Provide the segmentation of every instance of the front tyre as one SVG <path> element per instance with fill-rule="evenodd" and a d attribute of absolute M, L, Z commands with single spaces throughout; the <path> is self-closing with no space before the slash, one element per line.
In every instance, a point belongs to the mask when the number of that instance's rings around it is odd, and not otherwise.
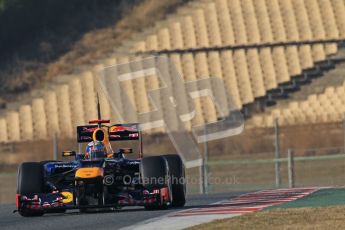
<path fill-rule="evenodd" d="M 163 157 L 167 160 L 170 172 L 171 177 L 172 191 L 172 206 L 175 207 L 182 207 L 185 205 L 186 199 L 186 188 L 185 173 L 185 169 L 184 165 L 180 156 L 175 154 L 171 154 L 173 155 L 164 155 Z"/>
<path fill-rule="evenodd" d="M 142 184 L 144 188 L 150 191 L 156 189 L 160 189 L 167 188 L 168 190 L 170 202 L 172 198 L 172 191 L 171 184 L 169 180 L 169 168 L 167 160 L 163 157 L 159 156 L 153 156 L 151 157 L 146 157 L 142 159 L 140 166 L 140 172 L 142 179 Z M 168 204 L 156 204 L 154 205 L 146 205 L 144 209 L 150 210 L 154 210 L 166 208 Z"/>
<path fill-rule="evenodd" d="M 17 181 L 17 194 L 22 195 L 27 195 L 29 196 L 35 194 L 44 193 L 44 189 L 43 182 L 44 179 L 43 174 L 43 168 L 41 163 L 33 162 L 26 162 L 22 164 L 21 164 L 18 170 Z M 18 207 L 20 209 L 18 210 L 20 215 L 25 217 L 40 216 L 41 216 L 45 213 L 41 210 L 34 210 Z"/>

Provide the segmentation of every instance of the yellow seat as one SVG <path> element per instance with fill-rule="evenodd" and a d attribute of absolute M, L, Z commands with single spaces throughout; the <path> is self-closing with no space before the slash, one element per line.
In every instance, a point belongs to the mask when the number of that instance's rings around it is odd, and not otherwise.
<path fill-rule="evenodd" d="M 185 77 L 186 81 L 193 81 L 197 80 L 196 74 L 195 67 L 194 57 L 193 54 L 188 53 L 182 55 L 182 66 L 183 74 Z M 202 111 L 200 99 L 198 98 L 194 99 L 195 116 L 192 121 L 193 126 L 198 125 L 200 125 L 204 123 L 203 111 Z"/>
<path fill-rule="evenodd" d="M 299 39 L 299 35 L 295 17 L 293 5 L 292 6 L 291 0 L 280 0 L 279 3 L 280 5 L 282 18 L 284 25 L 285 30 L 286 38 L 288 41 L 298 41 Z"/>
<path fill-rule="evenodd" d="M 70 99 L 71 98 L 69 92 L 69 86 L 66 84 L 62 84 L 57 86 L 55 90 L 57 99 L 58 114 L 59 118 L 58 120 L 59 122 L 59 126 L 60 134 L 63 136 L 67 137 L 71 137 L 75 134 L 73 133 L 74 127 L 72 127 Z"/>
<path fill-rule="evenodd" d="M 170 34 L 168 28 L 160 28 L 157 34 L 157 43 L 158 50 L 170 50 L 171 48 L 170 38 Z"/>
<path fill-rule="evenodd" d="M 308 14 L 309 22 L 311 28 L 312 34 L 312 39 L 316 39 L 314 40 L 320 39 L 324 39 L 325 37 L 325 31 L 322 20 L 320 12 L 320 9 L 317 1 L 313 0 L 304 0 L 306 9 Z"/>
<path fill-rule="evenodd" d="M 184 41 L 183 39 L 184 45 L 184 46 L 186 49 L 191 48 L 196 48 L 197 46 L 196 34 L 193 20 L 191 16 L 184 16 L 186 17 L 182 17 L 181 25 Z"/>
<path fill-rule="evenodd" d="M 302 69 L 307 69 L 313 67 L 314 63 L 313 62 L 312 52 L 311 49 L 311 45 L 301 45 L 298 50 L 300 62 L 300 65 Z"/>
<path fill-rule="evenodd" d="M 47 116 L 45 105 L 45 102 L 43 98 L 34 98 L 32 101 L 31 111 L 32 113 L 32 117 L 34 136 L 33 134 L 34 139 L 36 139 L 43 140 L 47 138 L 48 134 L 47 121 L 50 117 Z"/>
<path fill-rule="evenodd" d="M 283 47 L 273 47 L 272 55 L 274 64 L 275 71 L 277 78 L 277 84 L 286 82 L 290 80 L 290 76 L 288 70 L 288 68 L 285 55 L 285 51 Z"/>
<path fill-rule="evenodd" d="M 208 15 L 205 18 L 208 34 L 209 42 L 209 46 L 214 47 L 221 46 L 222 44 L 218 19 L 215 3 L 213 2 L 207 2 L 203 8 L 204 8 L 205 15 Z"/>
<path fill-rule="evenodd" d="M 309 23 L 308 15 L 305 4 L 305 1 L 296 0 L 292 0 L 292 5 L 294 9 L 297 27 L 298 27 L 299 39 L 302 40 L 307 41 L 312 39 L 312 32 L 311 27 Z"/>
<path fill-rule="evenodd" d="M 220 53 L 221 59 L 221 63 L 224 80 L 226 88 L 230 97 L 227 101 L 228 101 L 230 107 L 228 108 L 234 108 L 241 109 L 242 107 L 242 103 L 240 95 L 240 92 L 236 76 L 234 60 L 233 59 L 233 55 L 232 51 L 223 51 Z"/>
<path fill-rule="evenodd" d="M 286 36 L 283 22 L 282 17 L 279 6 L 278 0 L 267 0 L 266 2 L 268 11 L 269 13 L 271 24 L 273 36 L 275 42 L 279 42 L 286 41 Z"/>
<path fill-rule="evenodd" d="M 27 141 L 33 139 L 34 132 L 33 129 L 33 123 L 31 106 L 29 105 L 21 105 L 19 108 L 19 114 L 18 112 L 19 117 L 19 121 L 21 128 L 20 130 L 21 134 L 21 140 Z"/>
<path fill-rule="evenodd" d="M 229 12 L 229 7 L 227 1 L 228 0 L 215 0 L 218 20 L 219 24 L 220 33 L 222 42 L 222 45 L 233 45 L 235 42 L 234 33 Z"/>
<path fill-rule="evenodd" d="M 171 22 L 169 28 L 170 35 L 171 41 L 171 48 L 174 49 L 183 49 L 184 47 L 183 35 L 182 30 L 181 22 L 177 22 L 179 21 L 175 22 Z"/>
<path fill-rule="evenodd" d="M 340 37 L 343 38 L 345 37 L 345 6 L 343 1 L 335 0 L 331 0 L 331 5 L 333 6 L 334 16 L 335 14 L 335 19 L 339 34 Z"/>
<path fill-rule="evenodd" d="M 247 62 L 244 50 L 235 50 L 233 55 L 234 57 L 235 71 L 238 84 L 239 88 L 240 97 L 243 104 L 248 104 L 254 101 L 253 89 L 251 87 L 249 75 Z"/>
<path fill-rule="evenodd" d="M 241 7 L 240 0 L 228 0 L 228 4 L 231 18 L 232 23 L 232 27 L 234 31 L 235 43 L 236 44 L 240 45 L 241 44 L 246 44 L 247 42 L 246 27 L 245 25 Z"/>
<path fill-rule="evenodd" d="M 20 128 L 19 113 L 15 111 L 8 111 L 6 114 L 7 131 L 8 141 L 13 142 L 20 141 L 21 137 L 20 132 Z"/>
<path fill-rule="evenodd" d="M 208 47 L 209 45 L 209 40 L 207 28 L 205 18 L 205 13 L 203 9 L 202 9 L 199 8 L 194 10 L 192 15 L 193 19 L 194 26 L 196 35 L 196 39 L 197 47 Z"/>
<path fill-rule="evenodd" d="M 277 84 L 277 79 L 275 69 L 273 60 L 271 50 L 270 48 L 260 48 L 259 51 L 259 53 L 261 68 L 263 72 L 263 74 L 265 89 L 268 90 L 276 88 L 278 83 Z"/>
<path fill-rule="evenodd" d="M 260 41 L 263 43 L 271 42 L 274 40 L 273 37 L 272 30 L 270 22 L 270 18 L 268 12 L 268 11 L 265 0 L 254 0 L 253 2 L 256 15 L 257 22 L 260 34 Z"/>
<path fill-rule="evenodd" d="M 5 118 L 0 118 L 0 143 L 4 143 L 8 142 L 7 126 L 7 123 Z"/>
<path fill-rule="evenodd" d="M 302 71 L 300 64 L 299 56 L 298 51 L 296 46 L 288 46 L 285 51 L 286 55 L 286 58 L 288 66 L 288 71 L 290 76 L 294 76 L 299 75 L 303 72 Z"/>
<path fill-rule="evenodd" d="M 261 68 L 258 51 L 257 49 L 249 49 L 246 54 L 247 58 L 247 61 L 249 69 L 249 73 L 251 85 L 251 87 L 253 90 L 254 97 L 261 97 L 265 95 L 266 91 L 263 76 L 263 72 Z"/>
<path fill-rule="evenodd" d="M 86 121 L 85 122 L 85 117 L 83 103 L 83 92 L 80 79 L 78 76 L 71 76 L 71 80 L 69 82 L 69 94 L 72 97 L 70 101 L 71 103 L 71 115 L 72 123 L 73 127 L 84 124 Z"/>
<path fill-rule="evenodd" d="M 252 0 L 241 0 L 241 5 L 243 12 L 245 26 L 246 30 L 247 38 L 247 42 L 250 44 L 256 44 L 260 42 L 260 33 L 259 31 L 257 19 Z"/>
<path fill-rule="evenodd" d="M 52 137 L 55 134 L 59 134 L 60 132 L 59 119 L 58 107 L 56 91 L 54 90 L 49 90 L 45 92 L 44 97 L 45 108 L 47 116 L 50 119 L 47 119 L 47 123 L 48 137 Z"/>
<path fill-rule="evenodd" d="M 331 1 L 317 0 L 319 6 L 323 24 L 325 31 L 325 32 L 327 39 L 335 39 L 339 38 L 339 33 L 336 22 L 336 17 L 335 17 Z"/>

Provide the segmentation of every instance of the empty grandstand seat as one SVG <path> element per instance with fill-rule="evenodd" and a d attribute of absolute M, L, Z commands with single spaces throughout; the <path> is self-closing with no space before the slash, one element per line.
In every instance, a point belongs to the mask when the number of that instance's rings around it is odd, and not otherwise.
<path fill-rule="evenodd" d="M 80 125 L 85 123 L 84 114 L 83 97 L 82 88 L 80 80 L 77 76 L 71 76 L 71 80 L 69 82 L 69 86 L 70 84 L 69 91 L 70 89 L 69 95 L 71 95 L 71 101 L 70 99 L 71 104 L 71 108 L 72 122 L 73 126 L 75 126 Z"/>
<path fill-rule="evenodd" d="M 325 30 L 325 34 L 328 39 L 334 39 L 339 38 L 339 32 L 337 27 L 336 18 L 333 9 L 331 1 L 317 0 L 319 6 L 323 24 Z"/>
<path fill-rule="evenodd" d="M 290 77 L 287 64 L 285 53 L 285 51 L 283 47 L 273 47 L 272 50 L 272 56 L 275 70 L 277 78 L 277 84 L 286 82 L 290 80 Z"/>
<path fill-rule="evenodd" d="M 335 15 L 335 19 L 337 27 L 339 34 L 340 37 L 343 38 L 345 37 L 345 6 L 343 1 L 335 0 L 331 0 L 331 5 L 333 6 L 333 10 Z"/>
<path fill-rule="evenodd" d="M 259 29 L 260 35 L 260 39 L 262 43 L 266 43 L 271 42 L 273 41 L 273 37 L 272 30 L 271 26 L 270 19 L 267 8 L 265 0 L 254 0 L 253 2 L 255 11 L 256 13 L 257 21 Z"/>
<path fill-rule="evenodd" d="M 20 126 L 19 113 L 16 111 L 8 111 L 6 114 L 7 132 L 8 141 L 13 142 L 20 141 L 21 139 Z"/>
<path fill-rule="evenodd" d="M 247 38 L 247 42 L 251 44 L 255 44 L 259 43 L 261 39 L 260 36 L 257 19 L 252 0 L 241 0 L 241 7 L 243 11 L 244 20 L 246 31 Z"/>
<path fill-rule="evenodd" d="M 49 118 L 46 113 L 45 102 L 43 98 L 35 98 L 32 100 L 31 113 L 32 111 L 32 116 L 33 130 L 34 138 L 37 139 L 41 140 L 46 138 L 48 134 L 47 123 L 48 118 Z"/>
<path fill-rule="evenodd" d="M 282 21 L 282 16 L 280 11 L 279 6 L 278 0 L 267 0 L 269 1 L 266 1 L 269 17 L 270 15 L 270 21 L 272 29 L 273 37 L 276 42 L 279 42 L 286 41 L 286 37 L 283 20 Z"/>
<path fill-rule="evenodd" d="M 0 143 L 4 143 L 8 142 L 7 127 L 7 123 L 5 118 L 0 118 Z"/>
<path fill-rule="evenodd" d="M 293 0 L 292 3 L 294 9 L 297 27 L 298 27 L 299 37 L 300 40 L 308 41 L 309 40 L 312 38 L 312 32 L 311 28 L 309 24 L 308 14 L 305 5 L 305 1 L 295 0 Z"/>
<path fill-rule="evenodd" d="M 236 44 L 240 45 L 241 44 L 246 44 L 247 42 L 246 27 L 244 21 L 244 19 L 240 2 L 240 0 L 228 0 L 228 5 L 230 13 L 232 23 L 232 27 L 234 31 L 235 43 Z"/>
<path fill-rule="evenodd" d="M 236 108 L 241 109 L 242 107 L 242 103 L 240 95 L 240 91 L 237 80 L 235 70 L 234 64 L 233 55 L 231 51 L 222 51 L 220 54 L 221 58 L 221 61 L 223 76 L 225 83 L 226 88 L 230 97 L 229 99 L 228 97 L 229 106 L 232 106 Z"/>
<path fill-rule="evenodd" d="M 342 85 L 336 87 L 332 86 L 327 87 L 323 93 L 319 94 L 313 94 L 308 96 L 305 100 L 301 101 L 292 101 L 285 105 L 277 108 L 272 109 L 266 113 L 261 114 L 255 116 L 248 122 L 250 127 L 270 127 L 270 118 L 278 116 L 282 120 L 281 125 L 285 125 L 306 124 L 321 123 L 338 122 L 344 119 L 345 105 L 345 83 Z M 259 122 L 263 120 L 266 120 L 261 124 Z"/>
<path fill-rule="evenodd" d="M 27 141 L 28 140 L 32 140 L 33 138 L 33 124 L 31 106 L 29 105 L 21 105 L 19 108 L 19 113 L 20 126 L 21 140 Z"/>
<path fill-rule="evenodd" d="M 248 104 L 253 102 L 254 100 L 253 90 L 250 83 L 250 79 L 248 70 L 248 66 L 244 50 L 235 50 L 233 53 L 235 67 L 235 71 L 238 84 L 240 90 L 240 94 L 241 100 L 243 104 Z"/>
<path fill-rule="evenodd" d="M 265 85 L 264 83 L 263 72 L 261 68 L 259 55 L 257 49 L 248 49 L 246 53 L 248 66 L 249 68 L 249 75 L 250 77 L 251 87 L 253 90 L 254 97 L 263 97 L 266 93 Z"/>
<path fill-rule="evenodd" d="M 193 54 L 186 53 L 188 54 L 182 54 L 182 65 L 183 75 L 185 76 L 185 80 L 188 81 L 193 81 L 197 80 L 197 77 L 195 69 L 195 62 Z M 199 98 L 196 98 L 194 101 L 194 107 L 196 114 L 192 121 L 193 126 L 197 125 L 201 125 L 204 121 L 203 112 L 201 107 L 201 103 Z"/>
<path fill-rule="evenodd" d="M 259 50 L 259 54 L 261 66 L 262 72 L 263 70 L 264 83 L 266 90 L 270 90 L 276 88 L 278 84 L 276 74 L 272 56 L 271 49 L 269 48 L 260 48 Z"/>
<path fill-rule="evenodd" d="M 219 28 L 222 42 L 222 45 L 233 45 L 235 42 L 234 33 L 232 24 L 229 12 L 229 8 L 227 0 L 215 0 L 216 5 L 215 6 L 217 11 L 217 15 L 219 24 Z"/>
<path fill-rule="evenodd" d="M 170 37 L 170 33 L 168 29 L 169 28 L 162 28 L 158 30 L 157 38 L 158 46 L 158 50 L 167 50 L 171 49 Z"/>
<path fill-rule="evenodd" d="M 73 133 L 74 127 L 72 127 L 71 113 L 71 109 L 69 87 L 67 84 L 61 84 L 56 87 L 56 94 L 58 111 L 59 120 L 58 118 L 59 124 L 60 135 L 67 137 L 72 137 Z"/>
<path fill-rule="evenodd" d="M 288 65 L 288 71 L 290 76 L 293 76 L 300 75 L 302 71 L 300 64 L 299 55 L 298 50 L 296 46 L 287 46 L 285 50 L 287 63 Z"/>
<path fill-rule="evenodd" d="M 220 33 L 219 23 L 218 20 L 216 7 L 214 2 L 207 2 L 209 3 L 205 3 L 204 10 L 206 16 L 205 19 L 208 33 L 209 41 L 209 45 L 207 46 L 215 47 L 220 46 L 222 45 L 222 41 Z"/>
<path fill-rule="evenodd" d="M 292 0 L 282 0 L 284 1 L 279 1 L 280 8 L 281 10 L 282 18 L 284 25 L 285 30 L 286 38 L 288 41 L 298 41 L 299 39 L 299 35 L 296 20 L 293 7 L 291 1 Z"/>

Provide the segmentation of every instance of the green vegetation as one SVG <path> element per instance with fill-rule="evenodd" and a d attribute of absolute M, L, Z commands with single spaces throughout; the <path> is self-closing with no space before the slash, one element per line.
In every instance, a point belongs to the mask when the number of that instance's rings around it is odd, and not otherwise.
<path fill-rule="evenodd" d="M 323 207 L 335 205 L 345 205 L 345 188 L 334 188 L 330 189 L 323 189 L 316 192 L 304 198 L 289 202 L 279 205 L 268 208 L 268 210 L 272 209 L 281 208 L 290 208 L 311 207 Z"/>
<path fill-rule="evenodd" d="M 19 43 L 21 45 L 40 36 L 44 33 L 55 35 L 60 32 L 63 27 L 77 34 L 88 30 L 94 28 L 108 25 L 114 22 L 119 15 L 115 8 L 121 5 L 121 1 L 103 0 L 105 1 L 91 0 L 73 0 L 69 1 L 51 0 L 0 0 L 1 9 L 0 20 L 0 50 L 3 50 L 2 54 L 18 48 Z M 104 20 L 105 16 L 108 20 Z M 113 10 L 106 10 L 108 8 Z"/>
<path fill-rule="evenodd" d="M 332 188 L 328 189 L 322 189 L 308 196 L 298 200 L 284 203 L 276 206 L 270 207 L 260 212 L 252 213 L 233 218 L 221 220 L 217 220 L 206 224 L 195 226 L 189 229 L 199 229 L 203 230 L 208 229 L 253 229 L 255 225 L 255 229 L 343 229 L 345 222 L 345 188 Z"/>
<path fill-rule="evenodd" d="M 252 213 L 228 219 L 214 221 L 206 224 L 194 226 L 189 230 L 224 229 L 237 229 L 241 230 L 248 229 L 264 230 L 279 229 L 319 229 L 321 230 L 326 229 L 344 229 L 345 221 L 345 206 L 331 206 L 324 208 L 306 208 L 278 209 L 265 212 L 260 212 Z"/>
<path fill-rule="evenodd" d="M 72 0 L 68 1 L 54 0 L 0 0 L 0 89 L 0 109 L 5 107 L 8 102 L 19 100 L 18 96 L 36 87 L 40 87 L 43 83 L 59 75 L 72 73 L 77 67 L 89 65 L 109 55 L 115 47 L 119 46 L 124 39 L 128 39 L 132 33 L 153 24 L 175 9 L 175 8 L 185 0 L 163 0 L 159 1 L 145 0 Z"/>
<path fill-rule="evenodd" d="M 0 0 L 0 15 L 2 13 L 5 7 L 5 0 Z"/>
<path fill-rule="evenodd" d="M 133 4 L 134 0 L 129 1 L 95 0 L 73 0 L 69 1 L 51 0 L 0 0 L 0 87 L 1 97 L 10 93 L 17 94 L 21 92 L 29 90 L 45 73 L 46 64 L 55 60 L 65 53 L 72 49 L 74 44 L 87 32 L 96 29 L 114 25 L 117 20 L 121 18 L 121 12 L 127 6 Z M 36 69 L 41 69 L 41 71 L 33 73 Z"/>

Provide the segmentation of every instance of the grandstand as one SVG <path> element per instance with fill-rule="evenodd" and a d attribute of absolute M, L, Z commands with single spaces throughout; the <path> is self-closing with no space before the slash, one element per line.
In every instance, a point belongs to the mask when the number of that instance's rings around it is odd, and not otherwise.
<path fill-rule="evenodd" d="M 306 124 L 336 122 L 342 120 L 345 109 L 345 79 L 342 75 L 345 69 L 342 42 L 345 38 L 345 1 L 341 0 L 193 0 L 183 5 L 176 11 L 152 27 L 143 29 L 120 47 L 115 48 L 115 53 L 98 61 L 97 65 L 85 68 L 81 68 L 72 75 L 66 76 L 57 76 L 53 85 L 50 81 L 43 89 L 32 93 L 30 99 L 14 104 L 1 113 L 0 122 L 0 142 L 11 142 L 26 140 L 51 138 L 56 132 L 63 137 L 72 137 L 75 126 L 95 117 L 96 93 L 101 91 L 96 77 L 99 70 L 106 66 L 127 63 L 131 61 L 139 61 L 151 55 L 161 54 L 167 56 L 186 82 L 216 76 L 222 78 L 231 98 L 227 98 L 228 102 L 232 101 L 238 110 L 242 110 L 248 120 L 248 128 L 271 127 L 275 117 L 279 118 L 282 125 Z M 138 112 L 148 112 L 152 108 L 146 95 L 148 90 L 160 88 L 159 78 L 153 77 L 122 82 L 121 86 L 129 95 Z M 217 120 L 217 109 L 208 99 L 196 98 L 195 103 L 196 115 L 187 127 Z M 110 117 L 114 121 L 120 121 L 113 112 L 105 96 L 101 94 L 100 98 L 104 117 Z M 130 122 L 136 121 L 136 115 L 131 113 Z M 121 109 L 127 110 L 124 103 Z"/>

